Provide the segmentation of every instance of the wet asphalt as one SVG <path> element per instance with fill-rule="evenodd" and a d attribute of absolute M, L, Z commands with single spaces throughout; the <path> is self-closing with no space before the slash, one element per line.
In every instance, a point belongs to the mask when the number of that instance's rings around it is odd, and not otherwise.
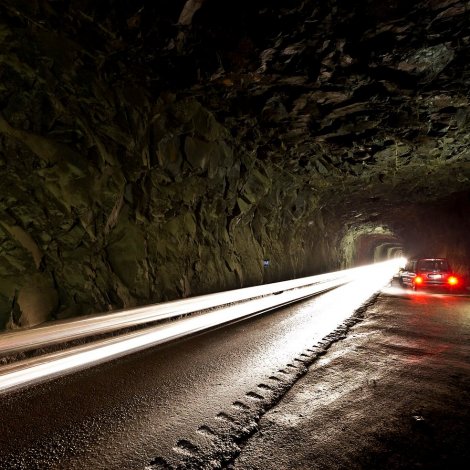
<path fill-rule="evenodd" d="M 468 469 L 470 461 L 470 297 L 420 292 L 415 293 L 398 289 L 385 289 L 367 310 L 362 321 L 351 327 L 346 337 L 332 345 L 325 354 L 311 365 L 309 372 L 294 385 L 281 401 L 261 418 L 257 432 L 249 439 L 231 468 L 239 470 L 410 469 Z"/>
<path fill-rule="evenodd" d="M 344 334 L 344 321 L 379 288 L 371 282 L 363 280 L 346 285 L 322 295 L 280 310 L 227 326 L 162 347 L 155 348 L 63 378 L 7 395 L 2 397 L 0 424 L 0 469 L 131 469 L 184 467 L 191 468 L 210 468 L 231 463 L 251 435 L 256 434 L 260 417 L 279 400 L 298 378 L 306 372 L 306 366 L 324 353 L 324 346 Z"/>

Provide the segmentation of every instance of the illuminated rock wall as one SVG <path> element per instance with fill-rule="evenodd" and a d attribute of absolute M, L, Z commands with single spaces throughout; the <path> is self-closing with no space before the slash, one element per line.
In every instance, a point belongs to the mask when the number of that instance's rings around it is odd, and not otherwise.
<path fill-rule="evenodd" d="M 35 324 L 47 320 L 292 278 L 374 260 L 385 242 L 413 251 L 420 240 L 432 251 L 443 251 L 451 258 L 468 260 L 468 243 L 464 233 L 470 181 L 469 132 L 469 36 L 465 2 L 364 2 L 359 7 L 343 0 L 316 1 L 202 2 L 200 10 L 183 14 L 184 0 L 122 2 L 117 0 L 57 2 L 3 0 L 0 7 L 0 327 Z M 443 213 L 438 204 L 454 192 L 463 194 L 445 229 L 433 234 L 414 221 L 431 221 Z"/>

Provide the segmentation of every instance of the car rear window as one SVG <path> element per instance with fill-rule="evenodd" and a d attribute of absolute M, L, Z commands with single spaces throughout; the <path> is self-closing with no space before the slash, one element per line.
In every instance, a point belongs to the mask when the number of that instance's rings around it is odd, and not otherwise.
<path fill-rule="evenodd" d="M 427 259 L 423 260 L 418 261 L 418 270 L 425 271 L 447 271 L 449 270 L 449 266 L 447 260 L 441 259 Z"/>

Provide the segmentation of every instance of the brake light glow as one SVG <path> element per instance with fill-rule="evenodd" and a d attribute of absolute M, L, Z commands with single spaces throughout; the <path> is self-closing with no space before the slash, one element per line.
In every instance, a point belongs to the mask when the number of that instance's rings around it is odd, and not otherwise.
<path fill-rule="evenodd" d="M 448 280 L 448 284 L 454 286 L 458 284 L 458 282 L 459 282 L 457 277 L 455 276 L 449 276 Z"/>
<path fill-rule="evenodd" d="M 420 276 L 416 276 L 414 279 L 414 283 L 418 285 L 422 284 L 423 282 L 423 278 Z"/>

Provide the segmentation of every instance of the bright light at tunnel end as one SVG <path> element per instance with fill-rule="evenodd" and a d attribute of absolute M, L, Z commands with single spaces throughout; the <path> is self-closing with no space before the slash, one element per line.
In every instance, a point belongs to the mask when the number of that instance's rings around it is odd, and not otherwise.
<path fill-rule="evenodd" d="M 369 285 L 375 285 L 377 289 L 379 289 L 390 280 L 400 267 L 404 266 L 407 260 L 404 258 L 394 258 L 389 260 L 370 264 L 365 266 L 361 266 L 351 277 L 352 280 L 357 281 L 365 281 L 369 283 Z"/>
<path fill-rule="evenodd" d="M 407 264 L 408 260 L 407 258 L 403 257 L 398 257 L 400 258 L 395 258 L 395 260 L 397 264 L 397 268 L 403 267 Z"/>

